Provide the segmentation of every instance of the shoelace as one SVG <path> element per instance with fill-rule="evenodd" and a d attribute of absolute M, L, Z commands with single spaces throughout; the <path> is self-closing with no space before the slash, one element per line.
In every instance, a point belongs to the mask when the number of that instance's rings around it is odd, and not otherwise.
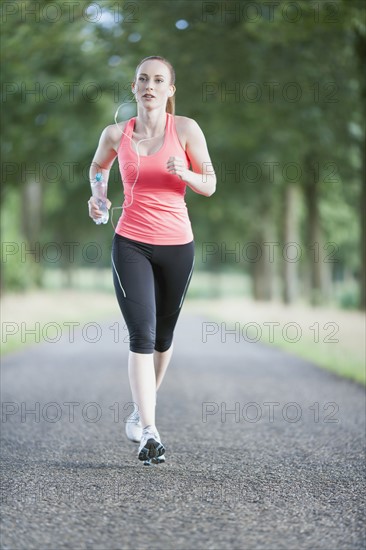
<path fill-rule="evenodd" d="M 153 429 L 148 429 L 144 428 L 143 431 L 143 437 L 147 439 L 152 438 L 159 442 L 160 442 L 160 437 L 158 431 Z"/>
<path fill-rule="evenodd" d="M 130 418 L 131 421 L 135 423 L 138 423 L 140 420 L 139 414 L 137 412 L 133 414 Z"/>

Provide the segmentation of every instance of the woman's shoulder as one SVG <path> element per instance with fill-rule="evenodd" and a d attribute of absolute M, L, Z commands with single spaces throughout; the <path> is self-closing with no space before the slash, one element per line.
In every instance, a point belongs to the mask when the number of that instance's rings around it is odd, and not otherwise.
<path fill-rule="evenodd" d="M 117 151 L 123 134 L 122 134 L 125 130 L 129 120 L 121 122 L 117 124 L 112 124 L 105 127 L 102 132 L 102 137 Z"/>
<path fill-rule="evenodd" d="M 203 134 L 202 130 L 198 124 L 194 119 L 188 117 L 182 116 L 175 116 L 175 125 L 179 140 L 184 150 L 186 150 L 188 143 L 195 142 L 199 139 L 202 139 Z"/>
<path fill-rule="evenodd" d="M 184 116 L 174 115 L 175 127 L 180 138 L 182 138 L 186 142 L 189 137 L 195 136 L 197 133 L 202 131 L 196 121 L 192 118 Z"/>
<path fill-rule="evenodd" d="M 106 137 L 114 141 L 121 138 L 122 134 L 126 128 L 126 127 L 129 122 L 129 120 L 121 122 L 119 122 L 117 126 L 117 124 L 112 124 L 105 127 L 103 131 L 105 133 Z"/>
<path fill-rule="evenodd" d="M 197 122 L 193 119 L 188 117 L 176 115 L 174 115 L 175 123 L 177 128 L 184 130 L 189 130 L 197 126 Z"/>

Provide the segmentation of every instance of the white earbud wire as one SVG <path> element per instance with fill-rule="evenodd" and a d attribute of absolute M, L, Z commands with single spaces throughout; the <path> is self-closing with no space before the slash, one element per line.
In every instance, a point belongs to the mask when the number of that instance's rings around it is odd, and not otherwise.
<path fill-rule="evenodd" d="M 111 223 L 114 229 L 115 229 L 113 222 L 113 211 L 116 209 L 122 209 L 130 207 L 133 203 L 133 190 L 139 176 L 140 159 L 140 155 L 138 149 L 139 144 L 144 141 L 150 140 L 160 136 L 155 136 L 151 138 L 146 138 L 139 140 L 136 144 L 133 140 L 132 137 L 128 135 L 124 132 L 121 129 L 118 125 L 117 118 L 120 108 L 125 104 L 132 103 L 132 101 L 124 102 L 119 105 L 114 116 L 114 121 L 120 132 L 124 135 L 135 145 L 137 157 L 138 157 L 137 164 L 136 177 L 131 188 L 131 200 L 130 204 L 126 205 L 122 205 L 121 207 L 112 207 Z M 160 134 L 163 135 L 165 134 Z"/>

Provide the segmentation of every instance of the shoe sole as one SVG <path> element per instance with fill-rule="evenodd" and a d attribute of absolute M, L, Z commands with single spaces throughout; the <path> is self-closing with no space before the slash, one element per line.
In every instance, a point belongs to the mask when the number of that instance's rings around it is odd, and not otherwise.
<path fill-rule="evenodd" d="M 127 439 L 132 442 L 135 443 L 140 443 L 141 438 L 139 439 L 134 439 L 128 436 L 127 435 Z"/>
<path fill-rule="evenodd" d="M 165 453 L 165 449 L 164 445 L 152 438 L 147 440 L 145 446 L 141 450 L 138 455 L 138 459 L 142 461 L 147 461 L 150 459 L 155 459 L 161 456 Z"/>
<path fill-rule="evenodd" d="M 151 466 L 149 465 L 158 464 L 165 464 L 166 460 L 164 455 L 161 455 L 163 456 L 153 458 L 148 460 L 144 461 L 144 465 Z"/>

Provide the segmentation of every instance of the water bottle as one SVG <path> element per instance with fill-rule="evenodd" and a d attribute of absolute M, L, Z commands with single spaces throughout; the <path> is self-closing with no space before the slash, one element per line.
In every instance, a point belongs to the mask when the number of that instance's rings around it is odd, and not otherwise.
<path fill-rule="evenodd" d="M 101 218 L 94 219 L 94 221 L 97 225 L 104 224 L 108 223 L 109 217 L 109 211 L 107 207 L 107 201 L 106 203 L 107 195 L 107 183 L 103 179 L 102 173 L 97 173 L 95 177 L 95 181 L 91 182 L 92 195 L 96 198 L 98 206 L 102 214 Z"/>

